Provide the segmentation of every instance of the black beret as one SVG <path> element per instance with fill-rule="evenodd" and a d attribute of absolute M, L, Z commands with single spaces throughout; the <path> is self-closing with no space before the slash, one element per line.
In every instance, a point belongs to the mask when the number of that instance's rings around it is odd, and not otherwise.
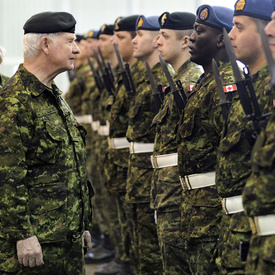
<path fill-rule="evenodd" d="M 118 17 L 115 21 L 114 27 L 114 31 L 135 31 L 136 29 L 136 24 L 137 18 L 140 16 L 136 15 L 131 15 L 133 16 L 123 17 Z"/>
<path fill-rule="evenodd" d="M 158 19 L 160 26 L 161 29 L 167 29 L 182 30 L 186 30 L 193 29 L 196 18 L 197 17 L 193 14 L 188 12 L 175 12 L 171 13 L 167 12 L 164 12 Z"/>
<path fill-rule="evenodd" d="M 105 24 L 101 26 L 98 36 L 102 34 L 109 35 L 113 35 L 114 31 L 114 25 L 112 24 L 109 25 Z"/>
<path fill-rule="evenodd" d="M 84 35 L 76 34 L 76 39 L 74 39 L 78 42 L 82 41 L 80 40 L 85 40 L 85 39 Z"/>
<path fill-rule="evenodd" d="M 23 27 L 24 31 L 24 34 L 31 33 L 50 33 L 65 32 L 74 33 L 75 31 L 75 27 L 76 21 L 74 17 L 69 13 L 65 12 L 43 12 L 32 16 L 27 20 Z"/>

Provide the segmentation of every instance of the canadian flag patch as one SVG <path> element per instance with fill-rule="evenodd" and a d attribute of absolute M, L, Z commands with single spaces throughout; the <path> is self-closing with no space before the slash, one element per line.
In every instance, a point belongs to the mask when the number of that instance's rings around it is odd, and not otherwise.
<path fill-rule="evenodd" d="M 194 85 L 188 85 L 188 91 L 192 91 L 194 87 Z"/>
<path fill-rule="evenodd" d="M 236 91 L 237 89 L 237 88 L 236 84 L 232 84 L 234 85 L 228 85 L 223 87 L 223 89 L 225 93 L 228 92 Z"/>

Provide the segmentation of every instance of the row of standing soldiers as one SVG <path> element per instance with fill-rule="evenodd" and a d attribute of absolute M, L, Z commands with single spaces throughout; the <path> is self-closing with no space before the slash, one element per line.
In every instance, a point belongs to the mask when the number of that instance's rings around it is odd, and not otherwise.
<path fill-rule="evenodd" d="M 205 5 L 199 6 L 195 15 L 188 12 L 165 12 L 159 16 L 135 15 L 116 19 L 114 25 L 103 25 L 99 32 L 91 31 L 77 39 L 81 52 L 75 62 L 76 73 L 70 72 L 71 85 L 65 97 L 76 117 L 87 128 L 87 171 L 95 191 L 93 200 L 94 214 L 93 236 L 97 230 L 105 237 L 85 257 L 87 263 L 115 259 L 96 269 L 94 274 L 275 274 L 274 145 L 274 119 L 273 108 L 275 96 L 272 86 L 261 36 L 264 28 L 270 38 L 275 31 L 271 15 L 275 5 L 275 1 L 237 0 L 233 10 L 224 7 Z M 244 73 L 238 68 L 241 77 L 237 78 L 236 63 L 232 55 L 246 65 Z"/>

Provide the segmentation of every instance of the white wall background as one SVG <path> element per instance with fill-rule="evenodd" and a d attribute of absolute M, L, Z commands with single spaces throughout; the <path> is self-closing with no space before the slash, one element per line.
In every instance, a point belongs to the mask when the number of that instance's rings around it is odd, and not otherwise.
<path fill-rule="evenodd" d="M 233 8 L 235 0 L 145 0 L 0 0 L 0 25 L 1 29 L 0 36 L 0 45 L 4 47 L 7 51 L 4 61 L 0 66 L 0 72 L 8 76 L 12 75 L 23 60 L 22 48 L 23 26 L 28 18 L 37 13 L 45 11 L 66 11 L 72 13 L 77 20 L 76 33 L 84 33 L 91 29 L 97 29 L 104 24 L 112 24 L 118 16 L 127 16 L 133 14 L 143 14 L 147 16 L 154 15 L 159 15 L 166 11 L 170 12 L 179 11 L 187 11 L 195 13 L 198 6 L 202 4 L 221 5 Z M 60 89 L 66 92 L 68 87 L 67 73 L 62 73 L 55 79 Z"/>

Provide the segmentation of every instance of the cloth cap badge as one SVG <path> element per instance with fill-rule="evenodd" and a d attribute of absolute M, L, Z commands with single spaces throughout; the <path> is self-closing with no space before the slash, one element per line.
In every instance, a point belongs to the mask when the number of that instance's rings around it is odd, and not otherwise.
<path fill-rule="evenodd" d="M 106 28 L 106 24 L 102 26 L 100 30 L 102 32 L 104 32 L 105 28 Z"/>
<path fill-rule="evenodd" d="M 163 26 L 164 25 L 167 18 L 167 14 L 166 13 L 162 16 L 161 21 L 161 25 Z"/>
<path fill-rule="evenodd" d="M 117 24 L 121 21 L 122 17 L 118 17 L 115 22 L 114 30 L 119 30 L 119 25 Z"/>
<path fill-rule="evenodd" d="M 209 15 L 209 11 L 208 8 L 206 8 L 202 10 L 200 14 L 200 19 L 204 21 L 205 20 L 207 19 Z"/>
<path fill-rule="evenodd" d="M 235 9 L 238 10 L 243 10 L 246 4 L 246 1 L 244 0 L 239 0 L 236 4 L 236 5 Z"/>
<path fill-rule="evenodd" d="M 141 16 L 140 18 L 137 26 L 138 28 L 142 27 L 143 23 L 143 18 Z"/>

